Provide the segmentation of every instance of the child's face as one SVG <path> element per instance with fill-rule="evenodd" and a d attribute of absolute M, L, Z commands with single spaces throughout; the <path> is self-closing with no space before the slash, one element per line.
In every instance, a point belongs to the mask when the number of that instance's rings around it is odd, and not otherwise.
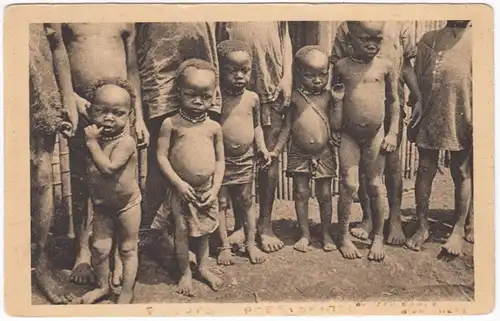
<path fill-rule="evenodd" d="M 300 65 L 297 69 L 297 76 L 300 84 L 306 89 L 312 92 L 319 92 L 323 91 L 326 86 L 328 82 L 329 70 L 328 71 L 329 65 L 328 58 L 325 54 L 318 50 L 314 50 L 309 53 L 301 60 Z"/>
<path fill-rule="evenodd" d="M 189 67 L 184 70 L 182 81 L 179 85 L 179 89 L 181 105 L 184 111 L 191 114 L 201 114 L 207 112 L 210 108 L 212 104 L 215 91 L 216 81 L 215 73 L 210 70 L 202 70 L 195 67 Z"/>
<path fill-rule="evenodd" d="M 131 102 L 129 93 L 123 88 L 113 85 L 105 85 L 97 90 L 95 97 L 91 107 L 91 117 L 93 122 L 100 128 L 102 128 L 101 134 L 104 136 L 113 136 L 121 133 L 124 129 L 129 119 L 129 115 L 131 110 Z"/>
<path fill-rule="evenodd" d="M 227 88 L 242 89 L 246 87 L 249 81 L 251 72 L 251 57 L 249 53 L 241 51 L 234 52 L 227 54 L 224 60 L 224 64 L 221 69 L 221 74 L 222 86 Z"/>
<path fill-rule="evenodd" d="M 349 33 L 351 42 L 355 55 L 361 57 L 371 59 L 377 55 L 380 50 L 381 44 L 383 40 L 383 24 L 381 23 L 358 22 L 358 23 L 349 27 Z"/>

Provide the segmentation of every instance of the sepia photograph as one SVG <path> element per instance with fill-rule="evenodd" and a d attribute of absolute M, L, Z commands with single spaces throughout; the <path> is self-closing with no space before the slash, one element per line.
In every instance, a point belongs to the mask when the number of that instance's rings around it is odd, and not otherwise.
<path fill-rule="evenodd" d="M 181 21 L 173 19 L 130 19 L 131 14 L 107 19 L 64 19 L 64 15 L 39 15 L 26 23 L 28 59 L 15 61 L 26 74 L 17 85 L 27 97 L 15 108 L 22 109 L 29 152 L 30 168 L 26 172 L 27 211 L 17 213 L 27 225 L 18 236 L 29 271 L 28 306 L 80 305 L 117 305 L 187 304 L 255 304 L 275 302 L 284 304 L 334 302 L 354 304 L 404 302 L 474 304 L 477 299 L 478 255 L 485 249 L 493 267 L 492 249 L 473 247 L 481 235 L 493 239 L 493 230 L 480 232 L 474 221 L 475 208 L 484 227 L 493 224 L 492 197 L 480 212 L 474 186 L 473 150 L 493 148 L 488 141 L 478 147 L 476 132 L 481 125 L 491 129 L 492 105 L 481 113 L 485 124 L 473 122 L 473 107 L 476 103 L 475 27 L 485 32 L 478 18 L 478 10 L 468 18 L 463 12 L 430 19 L 411 19 L 405 6 L 393 5 L 391 12 L 406 19 L 384 19 L 382 15 L 331 14 L 331 19 L 300 14 L 300 6 L 289 6 L 296 14 L 292 17 L 259 18 L 259 9 L 233 20 L 227 17 Z M 493 155 L 485 154 L 479 173 L 491 180 Z M 335 314 L 335 306 L 326 305 L 314 313 Z M 493 195 L 486 183 L 482 200 Z M 490 84 L 482 99 L 492 99 Z M 238 4 L 226 6 L 237 11 Z"/>

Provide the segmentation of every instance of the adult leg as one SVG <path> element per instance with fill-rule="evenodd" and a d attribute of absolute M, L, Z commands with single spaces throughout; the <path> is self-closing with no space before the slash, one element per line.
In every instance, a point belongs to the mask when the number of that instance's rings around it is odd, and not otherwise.
<path fill-rule="evenodd" d="M 372 211 L 368 194 L 366 186 L 366 181 L 363 173 L 360 169 L 359 174 L 359 180 L 360 186 L 358 190 L 358 196 L 362 209 L 363 216 L 362 217 L 362 222 L 357 225 L 350 230 L 351 234 L 355 237 L 362 240 L 366 240 L 369 238 L 372 231 Z"/>
<path fill-rule="evenodd" d="M 231 246 L 228 239 L 227 230 L 226 213 L 228 205 L 229 199 L 229 186 L 222 186 L 219 192 L 219 219 L 218 234 L 220 239 L 221 245 L 217 257 L 217 264 L 222 265 L 232 265 L 233 263 L 232 259 Z"/>
<path fill-rule="evenodd" d="M 353 243 L 349 234 L 349 218 L 353 201 L 353 194 L 358 191 L 359 185 L 359 181 L 358 177 L 359 171 L 360 151 L 358 145 L 354 139 L 345 132 L 341 134 L 341 142 L 339 150 L 340 184 L 338 206 L 338 219 L 340 232 L 339 245 L 340 245 L 339 250 L 342 254 L 344 258 L 350 259 L 361 258 L 362 255 Z"/>
<path fill-rule="evenodd" d="M 385 135 L 382 128 L 370 144 L 361 151 L 361 160 L 360 165 L 366 180 L 366 187 L 370 201 L 370 206 L 372 210 L 372 228 L 373 239 L 369 254 L 368 255 L 368 260 L 382 261 L 385 256 L 383 246 L 383 235 L 384 217 L 381 193 L 382 193 L 382 176 L 385 166 L 385 157 L 380 151 L 380 147 Z"/>
<path fill-rule="evenodd" d="M 52 175 L 52 155 L 55 142 L 55 136 L 32 137 L 32 142 L 35 146 L 30 147 L 34 150 L 35 156 L 33 161 L 32 174 L 32 182 L 31 191 L 33 195 L 32 199 L 33 203 L 34 221 L 33 219 L 36 241 L 36 256 L 35 279 L 39 288 L 51 303 L 56 304 L 67 304 L 73 299 L 71 295 L 64 293 L 64 289 L 54 280 L 52 268 L 47 251 L 47 244 L 51 222 L 53 217 L 54 209 Z"/>
<path fill-rule="evenodd" d="M 311 194 L 309 183 L 309 176 L 305 175 L 296 174 L 293 178 L 293 185 L 294 201 L 298 224 L 301 232 L 301 238 L 294 244 L 294 249 L 301 252 L 307 252 L 311 241 L 311 239 L 308 222 L 308 205 Z"/>
<path fill-rule="evenodd" d="M 82 141 L 83 133 L 78 131 L 77 136 L 70 141 L 70 159 L 73 212 L 76 248 L 76 260 L 69 279 L 76 284 L 85 284 L 94 283 L 96 279 L 91 267 L 91 253 L 89 243 L 92 214 L 89 193 L 86 180 L 86 161 L 84 152 L 86 147 Z"/>
<path fill-rule="evenodd" d="M 114 223 L 110 215 L 116 214 L 103 210 L 99 210 L 93 212 L 93 216 L 92 233 L 93 231 L 91 248 L 92 256 L 92 265 L 98 277 L 98 288 L 97 288 L 86 293 L 81 297 L 81 304 L 90 304 L 104 298 L 110 294 L 109 281 L 109 274 L 110 270 L 109 259 L 112 247 Z"/>
<path fill-rule="evenodd" d="M 468 215 L 467 217 L 465 231 L 466 235 L 465 238 L 467 242 L 474 243 L 474 194 L 473 190 L 474 190 L 473 168 L 473 153 L 471 150 L 470 161 L 470 166 L 471 188 L 471 201 L 469 207 Z"/>
<path fill-rule="evenodd" d="M 258 232 L 260 237 L 262 249 L 266 252 L 272 252 L 280 250 L 285 244 L 277 238 L 272 229 L 271 217 L 275 196 L 275 192 L 279 175 L 278 161 L 276 158 L 267 170 L 259 170 L 258 180 L 260 212 L 258 226 Z M 271 126 L 263 126 L 264 137 L 266 145 L 269 150 L 272 150 L 277 142 L 280 131 L 283 124 L 283 117 L 272 108 L 271 109 Z"/>
<path fill-rule="evenodd" d="M 332 180 L 331 176 L 326 178 L 320 178 L 315 180 L 316 193 L 316 197 L 319 204 L 319 208 L 321 221 L 322 238 L 323 246 L 323 250 L 327 252 L 337 249 L 333 241 L 330 233 L 330 229 L 332 221 Z"/>
<path fill-rule="evenodd" d="M 429 237 L 429 227 L 427 219 L 430 195 L 432 190 L 432 185 L 437 169 L 438 155 L 439 151 L 419 148 L 419 161 L 415 186 L 416 210 L 419 223 L 419 227 L 415 233 L 406 242 L 406 247 L 415 251 L 420 251 L 424 243 Z"/>
<path fill-rule="evenodd" d="M 451 171 L 455 187 L 455 219 L 453 231 L 442 248 L 452 255 L 458 255 L 462 254 L 463 240 L 465 236 L 465 224 L 467 216 L 470 210 L 470 206 L 472 201 L 472 182 L 470 172 L 470 163 L 471 149 L 455 152 L 451 152 Z"/>

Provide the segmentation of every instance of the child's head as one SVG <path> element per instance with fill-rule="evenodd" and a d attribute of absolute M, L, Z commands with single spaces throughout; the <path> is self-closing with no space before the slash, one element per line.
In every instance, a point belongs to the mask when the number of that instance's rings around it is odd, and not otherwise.
<path fill-rule="evenodd" d="M 299 85 L 312 92 L 320 92 L 324 90 L 328 82 L 329 72 L 329 61 L 327 53 L 319 46 L 305 46 L 298 50 L 295 56 L 294 64 L 296 72 L 295 75 Z"/>
<path fill-rule="evenodd" d="M 113 136 L 121 133 L 127 124 L 131 111 L 136 99 L 134 91 L 132 87 L 126 80 L 118 79 L 103 79 L 95 82 L 89 87 L 88 98 L 91 103 L 90 116 L 92 122 L 102 129 L 102 135 L 107 136 Z"/>
<path fill-rule="evenodd" d="M 220 64 L 221 86 L 230 89 L 243 89 L 247 85 L 250 78 L 252 62 L 252 56 L 250 47 L 244 42 L 237 40 L 227 40 L 220 43 L 217 47 L 218 58 Z"/>
<path fill-rule="evenodd" d="M 347 24 L 349 32 L 351 44 L 354 51 L 354 55 L 362 59 L 371 60 L 378 54 L 383 38 L 383 34 L 384 22 L 374 21 L 349 21 Z"/>
<path fill-rule="evenodd" d="M 217 76 L 215 68 L 210 62 L 199 59 L 190 59 L 183 62 L 178 68 L 176 74 L 176 83 L 179 92 L 181 107 L 185 112 L 192 114 L 201 114 L 207 112 L 212 105 L 217 81 Z"/>

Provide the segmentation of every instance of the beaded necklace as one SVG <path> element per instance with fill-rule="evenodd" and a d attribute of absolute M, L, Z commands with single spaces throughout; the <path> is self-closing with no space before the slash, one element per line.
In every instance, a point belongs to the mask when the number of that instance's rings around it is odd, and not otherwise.
<path fill-rule="evenodd" d="M 194 124 L 200 123 L 206 120 L 207 116 L 207 114 L 206 112 L 198 116 L 192 117 L 187 114 L 183 109 L 180 109 L 179 114 L 182 118 Z"/>

